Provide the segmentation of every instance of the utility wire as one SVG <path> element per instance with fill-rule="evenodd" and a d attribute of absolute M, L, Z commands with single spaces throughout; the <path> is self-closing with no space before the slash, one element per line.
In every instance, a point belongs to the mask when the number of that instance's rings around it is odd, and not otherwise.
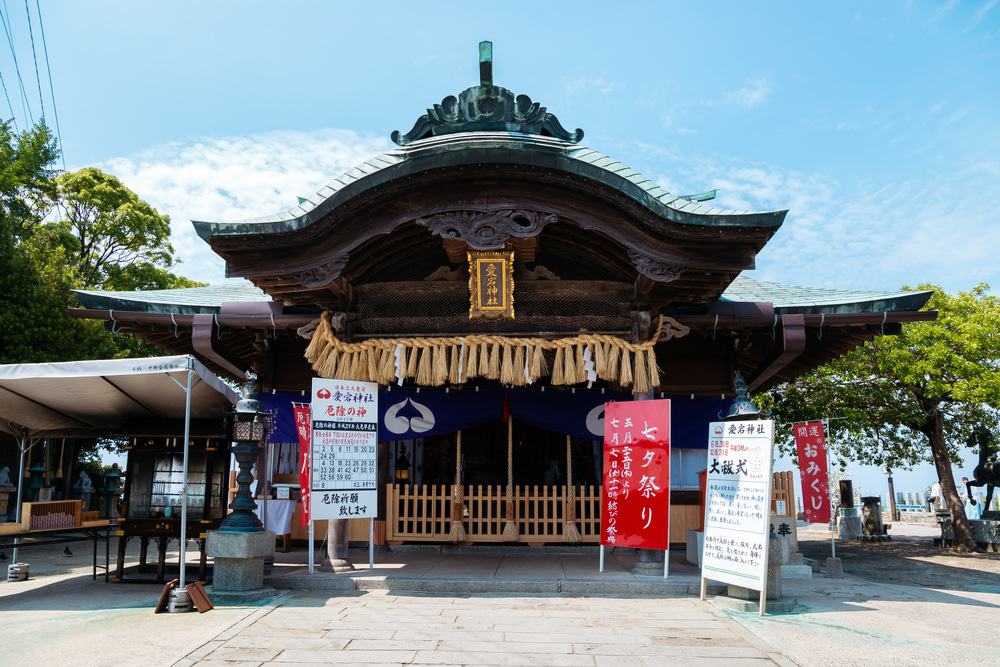
<path fill-rule="evenodd" d="M 50 95 L 58 142 L 64 170 L 67 170 L 63 144 L 61 137 L 61 132 L 51 72 L 50 62 L 48 53 L 43 21 L 39 2 L 41 0 L 36 0 L 36 8 L 37 10 L 46 68 L 50 91 Z"/>
<path fill-rule="evenodd" d="M 6 85 L 1 72 L 0 72 L 0 85 L 2 85 L 5 97 L 10 111 L 11 117 L 11 121 L 13 122 L 15 130 L 19 131 L 16 119 L 16 115 L 13 109 L 12 105 Z"/>
<path fill-rule="evenodd" d="M 33 34 L 32 22 L 28 0 L 24 0 L 32 52 L 36 77 L 36 82 L 38 90 L 41 113 L 41 118 L 44 125 L 45 111 L 44 98 L 42 92 L 35 45 Z"/>
<path fill-rule="evenodd" d="M 2 0 L 2 12 L 0 12 L 0 21 L 2 21 L 4 29 L 15 66 L 15 70 L 17 75 L 21 96 L 22 110 L 29 119 L 31 124 L 34 124 L 33 116 L 31 112 L 30 107 L 26 102 L 27 97 L 19 67 L 12 35 L 9 25 L 9 11 L 6 4 L 6 0 Z"/>

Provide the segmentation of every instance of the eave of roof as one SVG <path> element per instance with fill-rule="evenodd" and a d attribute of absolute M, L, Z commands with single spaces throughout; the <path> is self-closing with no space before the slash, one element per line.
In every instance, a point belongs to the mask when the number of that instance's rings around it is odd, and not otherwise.
<path fill-rule="evenodd" d="M 595 181 L 622 192 L 662 219 L 685 225 L 725 227 L 780 227 L 788 211 L 755 212 L 723 209 L 672 194 L 651 180 L 616 160 L 594 150 L 554 138 L 511 132 L 466 132 L 428 138 L 375 157 L 344 173 L 301 204 L 277 214 L 244 220 L 227 222 L 193 221 L 197 233 L 206 240 L 212 238 L 287 233 L 302 229 L 319 221 L 341 204 L 371 188 L 432 169 L 478 164 L 517 164 L 553 169 Z"/>
<path fill-rule="evenodd" d="M 720 301 L 743 302 L 770 302 L 778 313 L 816 314 L 917 311 L 926 304 L 932 293 L 928 291 L 897 292 L 883 291 L 858 291 L 802 287 L 758 280 L 744 276 L 738 276 L 723 293 Z M 224 303 L 241 302 L 266 302 L 272 300 L 268 295 L 247 281 L 234 280 L 222 285 L 165 290 L 117 291 L 73 290 L 78 299 L 86 308 L 156 313 L 193 314 L 218 313 Z"/>

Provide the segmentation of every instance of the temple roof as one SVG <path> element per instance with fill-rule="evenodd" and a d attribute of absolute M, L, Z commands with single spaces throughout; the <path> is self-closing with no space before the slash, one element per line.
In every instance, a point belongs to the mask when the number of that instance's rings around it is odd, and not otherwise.
<path fill-rule="evenodd" d="M 455 133 L 423 139 L 372 158 L 339 176 L 301 203 L 285 211 L 255 218 L 224 222 L 192 221 L 197 232 L 202 238 L 276 234 L 293 232 L 310 226 L 347 201 L 392 180 L 407 178 L 417 173 L 445 167 L 491 163 L 547 167 L 595 181 L 621 192 L 660 218 L 683 225 L 718 227 L 769 227 L 776 231 L 788 211 L 756 211 L 727 209 L 672 193 L 623 163 L 598 151 L 557 138 L 506 131 L 476 131 Z"/>
<path fill-rule="evenodd" d="M 925 304 L 931 295 L 930 291 L 859 291 L 795 286 L 758 280 L 739 275 L 722 294 L 721 301 L 744 303 L 770 302 L 778 313 L 842 313 L 891 312 L 917 310 Z M 73 290 L 85 308 L 118 310 L 136 312 L 189 314 L 217 313 L 224 303 L 241 302 L 270 302 L 272 298 L 251 283 L 241 280 L 234 280 L 224 284 L 203 287 L 157 290 L 111 291 Z"/>

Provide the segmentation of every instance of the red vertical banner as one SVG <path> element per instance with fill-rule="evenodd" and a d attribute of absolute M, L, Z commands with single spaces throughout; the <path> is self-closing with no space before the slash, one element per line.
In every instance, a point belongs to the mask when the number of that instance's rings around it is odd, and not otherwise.
<path fill-rule="evenodd" d="M 606 403 L 605 407 L 601 534 L 601 545 L 662 550 L 669 547 L 670 452 L 670 403 L 668 399 Z"/>
<path fill-rule="evenodd" d="M 311 408 L 309 404 L 303 404 L 293 403 L 293 410 L 299 443 L 299 480 L 302 508 L 300 515 L 300 525 L 307 526 L 310 519 L 310 472 L 311 468 L 309 459 L 311 448 L 310 436 L 311 422 Z"/>
<path fill-rule="evenodd" d="M 831 514 L 827 451 L 825 442 L 824 423 L 819 421 L 792 424 L 797 448 L 802 490 L 803 516 L 806 523 L 829 523 Z"/>

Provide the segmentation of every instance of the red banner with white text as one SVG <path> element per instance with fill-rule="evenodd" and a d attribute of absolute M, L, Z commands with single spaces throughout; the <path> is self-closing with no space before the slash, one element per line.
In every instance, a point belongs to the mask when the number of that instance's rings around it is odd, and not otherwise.
<path fill-rule="evenodd" d="M 661 550 L 666 550 L 669 544 L 670 448 L 670 403 L 668 399 L 605 403 L 604 421 L 604 453 L 601 522 L 601 545 Z"/>
<path fill-rule="evenodd" d="M 311 468 L 309 459 L 311 448 L 310 436 L 311 422 L 311 408 L 309 404 L 292 403 L 299 444 L 299 481 L 302 507 L 300 515 L 300 525 L 308 526 L 310 518 L 310 491 L 311 487 L 309 477 Z"/>
<path fill-rule="evenodd" d="M 829 523 L 831 514 L 827 451 L 825 441 L 824 422 L 820 421 L 793 424 L 793 431 L 797 448 L 802 490 L 803 518 L 808 523 Z"/>

